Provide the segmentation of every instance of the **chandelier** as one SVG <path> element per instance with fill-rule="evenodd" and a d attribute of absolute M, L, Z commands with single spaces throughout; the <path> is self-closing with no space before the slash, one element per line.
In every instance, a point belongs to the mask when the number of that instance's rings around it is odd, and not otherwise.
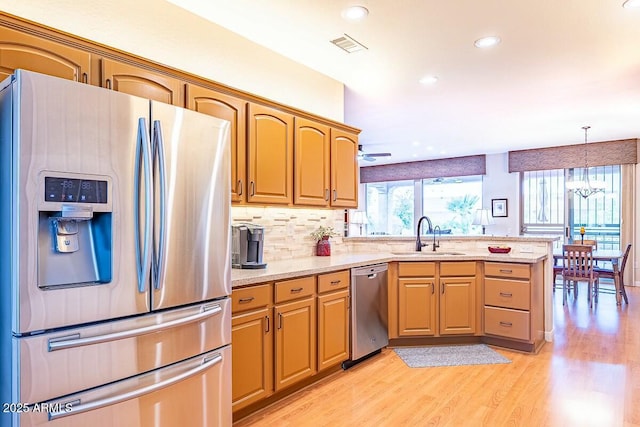
<path fill-rule="evenodd" d="M 566 185 L 569 191 L 572 191 L 576 194 L 584 198 L 586 198 L 597 193 L 604 192 L 606 185 L 604 182 L 589 179 L 589 169 L 587 153 L 587 132 L 590 126 L 581 127 L 583 128 L 585 134 L 584 153 L 585 166 L 582 172 L 581 180 L 575 180 L 567 183 Z"/>

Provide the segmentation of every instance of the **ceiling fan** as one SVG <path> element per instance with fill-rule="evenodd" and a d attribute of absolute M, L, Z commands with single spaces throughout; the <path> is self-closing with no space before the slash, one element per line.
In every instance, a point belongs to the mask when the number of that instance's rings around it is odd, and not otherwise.
<path fill-rule="evenodd" d="M 391 156 L 391 153 L 367 153 L 363 152 L 362 147 L 362 145 L 358 145 L 358 159 L 361 159 L 367 161 L 375 161 L 377 156 L 378 157 L 387 157 Z"/>

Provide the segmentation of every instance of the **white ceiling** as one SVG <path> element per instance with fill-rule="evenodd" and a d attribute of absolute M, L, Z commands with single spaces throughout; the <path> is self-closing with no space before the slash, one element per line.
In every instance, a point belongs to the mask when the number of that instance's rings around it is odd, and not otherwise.
<path fill-rule="evenodd" d="M 590 124 L 588 142 L 640 137 L 640 8 L 622 8 L 623 0 L 235 0 L 170 0 L 212 21 L 345 84 L 345 122 L 361 129 L 360 140 L 366 152 L 391 152 L 393 156 L 362 164 L 369 165 L 487 153 L 503 153 L 510 150 L 580 143 L 585 141 L 582 126 Z M 363 44 L 369 49 L 348 54 L 328 42 L 346 33 Z M 361 22 L 348 22 L 341 17 L 342 8 L 354 4 L 365 5 L 371 14 Z M 474 48 L 474 40 L 487 35 L 499 35 L 503 42 L 487 51 Z M 421 85 L 418 80 L 426 74 L 437 75 L 439 82 L 430 86 Z"/>

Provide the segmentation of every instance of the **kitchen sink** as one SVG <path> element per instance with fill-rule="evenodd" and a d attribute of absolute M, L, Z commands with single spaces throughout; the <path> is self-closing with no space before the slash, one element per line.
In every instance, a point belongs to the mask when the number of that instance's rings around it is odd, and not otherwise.
<path fill-rule="evenodd" d="M 463 255 L 467 255 L 461 252 L 441 251 L 443 252 L 437 251 L 424 251 L 420 252 L 414 251 L 403 251 L 401 252 L 390 252 L 394 255 L 409 256 L 417 257 L 432 256 L 446 256 Z"/>

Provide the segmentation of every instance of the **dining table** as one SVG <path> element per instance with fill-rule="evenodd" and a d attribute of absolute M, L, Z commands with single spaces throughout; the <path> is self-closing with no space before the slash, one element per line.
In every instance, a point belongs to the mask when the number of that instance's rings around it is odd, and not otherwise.
<path fill-rule="evenodd" d="M 624 257 L 624 252 L 620 250 L 610 249 L 597 249 L 592 251 L 592 257 L 594 261 L 611 262 L 612 266 L 614 280 L 616 301 L 617 305 L 621 305 L 622 299 L 622 295 L 620 287 L 621 285 L 619 279 L 619 261 Z M 553 249 L 554 265 L 559 261 L 563 261 L 564 255 L 561 247 Z"/>

